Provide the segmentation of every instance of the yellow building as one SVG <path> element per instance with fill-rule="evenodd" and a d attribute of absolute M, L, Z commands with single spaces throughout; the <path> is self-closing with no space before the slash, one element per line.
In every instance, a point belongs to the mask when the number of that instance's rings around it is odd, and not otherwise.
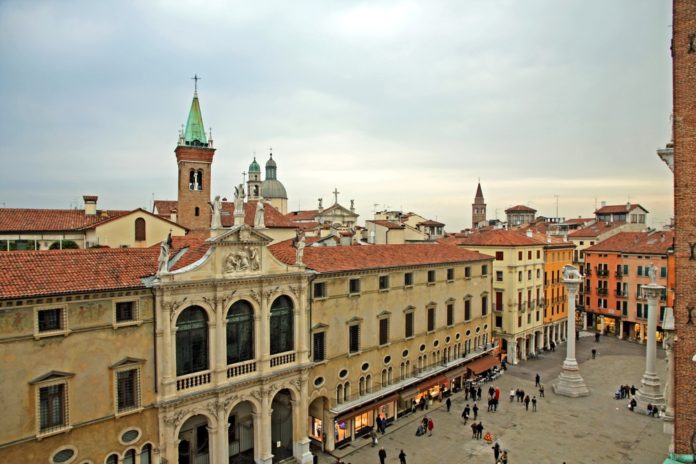
<path fill-rule="evenodd" d="M 491 258 L 478 253 L 438 244 L 308 247 L 304 250 L 303 263 L 315 273 L 312 278 L 311 313 L 312 366 L 308 380 L 309 426 L 307 434 L 328 451 L 366 434 L 380 422 L 390 423 L 420 403 L 462 387 L 464 379 L 487 370 L 498 363 L 491 337 Z M 277 257 L 288 264 L 294 262 L 295 254 L 288 241 L 269 247 Z"/>
<path fill-rule="evenodd" d="M 543 334 L 544 346 L 547 350 L 551 348 L 550 341 L 557 343 L 567 338 L 568 297 L 565 287 L 562 282 L 563 272 L 563 266 L 572 264 L 574 247 L 573 243 L 554 238 L 548 238 L 544 250 L 545 261 L 544 266 L 544 296 L 543 300 L 544 320 Z"/>
<path fill-rule="evenodd" d="M 91 250 L 0 252 L 0 330 L 0 394 L 4 399 L 2 425 L 0 432 L 0 463 L 109 463 L 145 464 L 154 462 L 158 439 L 157 414 L 153 387 L 155 380 L 153 341 L 153 296 L 140 279 L 156 266 L 158 249 L 95 249 Z"/>
<path fill-rule="evenodd" d="M 462 247 L 494 257 L 493 266 L 493 314 L 494 320 L 493 335 L 502 338 L 502 347 L 507 356 L 508 363 L 516 364 L 521 360 L 527 359 L 528 354 L 534 354 L 544 345 L 543 336 L 543 307 L 540 303 L 544 297 L 543 277 L 544 269 L 544 243 L 531 237 L 531 231 L 527 234 L 509 230 L 498 229 L 473 233 L 469 235 L 458 234 L 447 241 Z"/>

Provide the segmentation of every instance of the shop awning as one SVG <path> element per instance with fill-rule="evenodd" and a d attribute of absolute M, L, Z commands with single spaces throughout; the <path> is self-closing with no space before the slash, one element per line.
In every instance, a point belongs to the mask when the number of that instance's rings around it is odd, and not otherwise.
<path fill-rule="evenodd" d="M 421 392 L 430 388 L 435 385 L 442 384 L 449 385 L 449 381 L 447 376 L 440 375 L 436 377 L 425 380 L 418 384 L 412 386 L 408 389 L 402 391 L 399 394 L 402 399 L 407 399 L 412 397 Z"/>
<path fill-rule="evenodd" d="M 365 412 L 379 408 L 381 406 L 397 400 L 398 400 L 399 396 L 398 394 L 392 394 L 392 395 L 379 399 L 372 403 L 365 405 L 357 407 L 350 411 L 344 413 L 336 417 L 335 420 L 336 422 L 340 422 L 348 419 Z"/>
<path fill-rule="evenodd" d="M 466 367 L 474 373 L 478 374 L 487 370 L 500 363 L 499 359 L 492 355 L 487 355 L 467 364 Z"/>

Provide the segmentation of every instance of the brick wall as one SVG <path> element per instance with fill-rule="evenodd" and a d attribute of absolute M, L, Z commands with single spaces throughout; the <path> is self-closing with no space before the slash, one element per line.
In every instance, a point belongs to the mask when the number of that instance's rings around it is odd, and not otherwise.
<path fill-rule="evenodd" d="M 175 150 L 178 166 L 178 203 L 177 222 L 192 231 L 206 231 L 210 229 L 212 215 L 209 205 L 211 198 L 211 172 L 212 162 L 215 150 L 211 148 L 179 146 Z M 189 187 L 189 174 L 191 169 L 203 171 L 203 180 L 202 191 L 192 191 Z M 199 216 L 195 215 L 195 208 L 198 208 Z"/>
<path fill-rule="evenodd" d="M 696 35 L 696 0 L 673 0 L 673 90 L 675 173 L 674 179 L 675 191 L 676 237 L 676 302 L 675 313 L 677 341 L 675 347 L 675 452 L 692 454 L 690 442 L 696 428 L 696 362 L 691 360 L 696 352 L 696 257 L 692 259 L 689 243 L 696 244 Z M 693 323 L 688 323 L 689 308 L 694 308 Z"/>

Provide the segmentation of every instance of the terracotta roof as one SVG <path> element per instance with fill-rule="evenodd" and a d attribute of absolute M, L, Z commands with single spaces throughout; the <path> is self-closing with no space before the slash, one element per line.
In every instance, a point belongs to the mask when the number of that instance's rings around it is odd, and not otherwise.
<path fill-rule="evenodd" d="M 286 218 L 292 221 L 315 221 L 316 217 L 319 213 L 319 210 L 302 210 L 300 211 L 293 211 L 286 214 Z"/>
<path fill-rule="evenodd" d="M 3 299 L 93 291 L 101 291 L 144 287 L 141 278 L 151 275 L 157 270 L 158 246 L 149 248 L 113 248 L 6 252 L 0 253 L 0 298 Z"/>
<path fill-rule="evenodd" d="M 431 220 L 428 220 L 418 223 L 418 225 L 433 226 L 442 226 L 446 225 L 437 221 Z"/>
<path fill-rule="evenodd" d="M 198 236 L 192 235 L 194 236 L 172 237 L 172 248 L 171 246 L 170 256 L 173 257 L 182 250 L 186 252 L 170 267 L 169 271 L 175 271 L 191 264 L 203 257 L 210 247 L 210 242 L 205 241 L 207 237 Z M 160 244 L 152 246 L 158 250 L 159 250 Z"/>
<path fill-rule="evenodd" d="M 377 269 L 416 265 L 438 264 L 484 260 L 492 259 L 480 253 L 448 245 L 434 244 L 405 244 L 403 245 L 368 245 L 317 247 L 309 246 L 304 249 L 303 261 L 307 267 L 319 272 L 337 272 L 355 270 Z M 275 257 L 286 264 L 295 264 L 295 251 L 291 239 L 267 247 Z"/>
<path fill-rule="evenodd" d="M 589 226 L 575 230 L 568 235 L 569 237 L 576 238 L 582 237 L 583 238 L 589 237 L 590 238 L 596 237 L 604 233 L 613 229 L 621 226 L 626 223 L 623 221 L 616 221 L 608 223 L 602 222 L 597 222 Z"/>
<path fill-rule="evenodd" d="M 591 222 L 595 220 L 594 218 L 576 218 L 572 219 L 568 219 L 563 222 L 565 224 L 573 225 L 574 224 L 583 224 Z"/>
<path fill-rule="evenodd" d="M 632 253 L 657 254 L 666 254 L 669 248 L 673 245 L 674 231 L 655 231 L 653 232 L 625 232 L 619 233 L 597 244 L 586 249 L 586 252 L 609 252 Z"/>
<path fill-rule="evenodd" d="M 497 229 L 479 232 L 475 232 L 465 237 L 461 237 L 462 234 L 455 234 L 455 240 L 453 240 L 457 245 L 466 247 L 467 245 L 474 246 L 534 246 L 543 245 L 546 243 L 535 239 L 527 237 L 524 233 L 512 230 Z"/>
<path fill-rule="evenodd" d="M 370 222 L 389 229 L 402 229 L 406 226 L 385 220 L 368 220 L 365 222 Z"/>
<path fill-rule="evenodd" d="M 130 213 L 132 211 L 114 210 L 98 210 L 96 215 L 85 215 L 84 210 L 70 209 L 34 209 L 12 208 L 0 208 L 0 232 L 31 232 L 54 231 L 73 231 L 93 227 L 98 224 Z"/>
<path fill-rule="evenodd" d="M 627 203 L 628 204 L 614 205 L 606 205 L 595 211 L 595 214 L 625 214 L 634 209 L 638 207 L 646 211 L 641 205 L 637 204 L 633 204 Z"/>
<path fill-rule="evenodd" d="M 538 211 L 534 209 L 524 205 L 516 205 L 505 210 L 505 213 L 514 212 L 534 212 Z"/>
<path fill-rule="evenodd" d="M 298 228 L 295 224 L 269 203 L 266 202 L 264 208 L 264 223 L 266 227 L 273 228 Z M 222 209 L 221 220 L 223 227 L 232 227 L 234 224 L 234 203 L 222 201 Z M 169 200 L 155 200 L 155 206 L 159 214 L 168 216 L 173 208 L 177 208 L 178 202 Z M 256 210 L 257 200 L 251 200 L 244 203 L 245 215 L 245 224 L 253 227 Z"/>

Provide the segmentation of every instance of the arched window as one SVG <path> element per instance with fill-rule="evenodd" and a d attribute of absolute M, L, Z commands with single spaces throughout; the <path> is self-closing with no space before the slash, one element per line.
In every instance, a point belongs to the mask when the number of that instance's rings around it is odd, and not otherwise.
<path fill-rule="evenodd" d="M 196 217 L 200 216 L 200 209 L 199 207 L 195 207 L 194 212 L 194 213 Z"/>
<path fill-rule="evenodd" d="M 232 364 L 252 359 L 254 356 L 254 331 L 253 310 L 250 304 L 245 301 L 238 301 L 232 305 L 227 314 L 227 364 Z"/>
<path fill-rule="evenodd" d="M 197 188 L 196 181 L 196 173 L 194 170 L 190 170 L 189 177 L 189 188 L 190 190 L 194 190 Z"/>
<path fill-rule="evenodd" d="M 148 444 L 147 444 L 142 447 L 140 455 L 140 463 L 143 464 L 151 464 L 152 450 L 152 445 Z"/>
<path fill-rule="evenodd" d="M 338 384 L 337 386 L 336 393 L 337 403 L 339 404 L 343 402 L 343 386 L 342 384 Z"/>
<path fill-rule="evenodd" d="M 294 330 L 293 321 L 293 306 L 290 298 L 284 295 L 277 298 L 273 303 L 271 307 L 270 326 L 270 354 L 275 354 L 287 351 L 294 350 L 294 339 L 293 334 Z"/>
<path fill-rule="evenodd" d="M 135 464 L 135 450 L 131 449 L 125 453 L 123 461 L 123 464 Z"/>
<path fill-rule="evenodd" d="M 145 241 L 146 239 L 146 224 L 145 219 L 141 218 L 137 218 L 135 221 L 135 240 L 138 241 Z"/>
<path fill-rule="evenodd" d="M 197 190 L 201 191 L 203 188 L 203 172 L 202 170 L 198 170 L 196 173 L 197 189 Z"/>
<path fill-rule="evenodd" d="M 177 375 L 184 375 L 208 369 L 208 334 L 207 317 L 205 311 L 201 308 L 197 306 L 193 306 L 183 311 L 177 319 L 176 325 L 177 329 L 176 334 L 176 371 Z"/>
<path fill-rule="evenodd" d="M 114 453 L 108 456 L 105 462 L 105 464 L 118 464 L 118 455 Z"/>

